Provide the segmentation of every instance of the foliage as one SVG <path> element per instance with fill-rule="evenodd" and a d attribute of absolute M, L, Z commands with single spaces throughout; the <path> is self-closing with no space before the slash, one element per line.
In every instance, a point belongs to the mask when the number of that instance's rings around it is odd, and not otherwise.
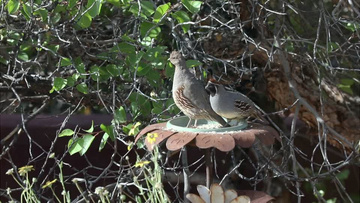
<path fill-rule="evenodd" d="M 0 86 L 2 91 L 0 109 L 2 114 L 19 113 L 25 118 L 41 113 L 57 115 L 63 113 L 68 115 L 97 113 L 114 115 L 111 123 L 88 123 L 88 129 L 64 127 L 67 119 L 60 128 L 54 142 L 67 140 L 66 155 L 54 154 L 54 147 L 43 150 L 44 162 L 41 167 L 51 165 L 49 159 L 54 159 L 50 175 L 41 175 L 39 180 L 33 181 L 26 177 L 14 177 L 22 191 L 19 200 L 34 201 L 49 201 L 70 202 L 70 198 L 85 196 L 80 184 L 86 182 L 86 189 L 99 196 L 102 202 L 109 201 L 110 188 L 99 188 L 95 193 L 95 185 L 100 183 L 101 178 L 124 176 L 116 180 L 121 190 L 115 198 L 122 200 L 131 197 L 127 193 L 130 187 L 121 183 L 134 183 L 140 192 L 139 198 L 165 199 L 165 193 L 161 190 L 157 197 L 149 197 L 140 180 L 132 180 L 139 176 L 134 169 L 135 163 L 125 159 L 129 154 L 144 147 L 141 141 L 135 147 L 132 141 L 135 135 L 147 124 L 165 121 L 180 113 L 171 96 L 171 84 L 174 68 L 168 61 L 169 52 L 180 48 L 188 59 L 187 66 L 203 72 L 206 65 L 220 70 L 220 78 L 225 75 L 236 81 L 264 74 L 270 69 L 278 68 L 278 50 L 284 50 L 304 73 L 314 70 L 316 74 L 313 79 L 326 99 L 331 97 L 331 91 L 323 91 L 325 81 L 331 81 L 333 89 L 347 99 L 346 108 L 352 109 L 360 93 L 356 90 L 360 87 L 358 66 L 359 62 L 359 40 L 360 23 L 358 19 L 359 11 L 356 6 L 334 1 L 305 2 L 301 1 L 196 1 L 189 0 L 171 1 L 95 0 L 80 1 L 72 0 L 49 1 L 31 0 L 2 0 L 0 18 Z M 93 147 L 101 153 L 107 147 L 114 150 L 109 166 L 102 167 L 102 174 L 90 180 L 74 179 L 75 174 L 63 174 L 62 168 L 67 166 L 63 159 L 69 155 L 87 159 L 86 153 Z M 140 167 L 145 178 L 145 188 L 161 188 L 161 159 L 156 155 L 148 155 L 153 160 L 151 164 Z M 253 166 L 259 171 L 248 181 L 257 183 L 266 176 L 264 169 L 271 168 L 278 177 L 279 170 L 271 164 L 276 152 L 263 166 Z M 298 178 L 289 165 L 298 163 L 287 158 L 281 161 L 281 174 L 287 181 Z M 333 167 L 324 157 L 324 164 L 332 178 L 340 174 L 338 169 L 350 162 L 344 161 Z M 303 153 L 286 147 L 294 144 L 282 133 L 286 142 L 279 151 L 294 156 Z M 313 191 L 323 190 L 312 177 L 316 172 L 303 175 L 310 179 Z M 72 194 L 65 187 L 71 179 L 80 192 Z M 11 145 L 4 145 L 0 160 L 4 160 L 11 150 Z M 52 191 L 53 197 L 39 197 L 48 189 Z M 62 201 L 57 191 L 53 190 L 54 184 L 61 188 Z M 300 186 L 296 184 L 296 197 L 301 198 Z M 120 147 L 127 147 L 125 155 L 118 152 Z M 59 174 L 59 179 L 49 179 L 52 173 Z M 86 168 L 75 173 L 89 175 Z M 27 166 L 38 160 L 32 156 Z M 317 199 L 323 199 L 319 192 L 314 192 Z M 343 179 L 339 178 L 338 185 L 342 189 Z M 306 74 L 293 76 L 307 79 Z M 25 130 L 26 120 L 19 127 Z M 14 199 L 8 191 L 8 200 Z M 101 167 L 88 166 L 93 170 Z M 142 163 L 138 157 L 137 164 Z"/>

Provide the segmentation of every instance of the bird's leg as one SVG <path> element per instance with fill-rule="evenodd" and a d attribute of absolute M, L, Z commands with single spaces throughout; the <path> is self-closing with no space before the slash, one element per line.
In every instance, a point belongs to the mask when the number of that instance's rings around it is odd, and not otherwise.
<path fill-rule="evenodd" d="M 192 121 L 192 120 L 189 116 L 189 121 L 186 126 L 188 128 L 190 125 Z"/>
<path fill-rule="evenodd" d="M 196 129 L 197 125 L 197 121 L 199 120 L 195 119 L 194 126 Z"/>

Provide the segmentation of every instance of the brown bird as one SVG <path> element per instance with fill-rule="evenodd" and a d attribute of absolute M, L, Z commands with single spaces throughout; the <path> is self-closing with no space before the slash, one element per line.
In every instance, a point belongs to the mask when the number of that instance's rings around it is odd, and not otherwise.
<path fill-rule="evenodd" d="M 211 107 L 209 100 L 209 96 L 205 90 L 204 86 L 186 66 L 185 60 L 181 53 L 177 51 L 173 51 L 170 55 L 170 62 L 175 65 L 175 70 L 172 91 L 173 98 L 175 103 L 178 107 L 184 114 L 190 118 L 188 125 L 187 123 L 187 128 L 190 124 L 192 119 L 196 120 L 194 125 L 195 127 L 198 119 L 203 119 L 216 121 L 223 126 L 228 126 L 224 119 L 220 116 L 214 112 L 214 111 Z"/>

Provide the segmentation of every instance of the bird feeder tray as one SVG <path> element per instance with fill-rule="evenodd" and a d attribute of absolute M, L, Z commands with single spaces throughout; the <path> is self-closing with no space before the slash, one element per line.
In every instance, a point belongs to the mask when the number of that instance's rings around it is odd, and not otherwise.
<path fill-rule="evenodd" d="M 275 139 L 279 139 L 279 135 L 277 131 L 271 127 L 266 125 L 254 123 L 248 124 L 244 121 L 235 126 L 218 128 L 205 129 L 200 127 L 203 125 L 207 125 L 212 123 L 212 121 L 202 120 L 197 120 L 197 128 L 192 127 L 187 129 L 188 117 L 179 117 L 166 122 L 149 125 L 139 132 L 135 139 L 135 144 L 142 136 L 146 135 L 145 144 L 149 150 L 153 150 L 154 146 L 155 146 L 166 140 L 166 146 L 168 150 L 175 151 L 180 149 L 187 144 L 193 143 L 199 148 L 204 149 L 213 147 L 221 151 L 226 152 L 230 151 L 237 145 L 243 148 L 248 148 L 252 146 L 257 139 L 264 145 L 270 145 L 274 143 Z"/>

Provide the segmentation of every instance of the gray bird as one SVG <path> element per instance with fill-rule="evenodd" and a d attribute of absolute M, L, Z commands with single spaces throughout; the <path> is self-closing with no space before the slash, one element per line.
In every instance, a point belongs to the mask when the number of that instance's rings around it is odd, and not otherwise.
<path fill-rule="evenodd" d="M 211 78 L 205 88 L 210 95 L 210 103 L 213 110 L 219 115 L 227 119 L 236 121 L 235 125 L 241 120 L 250 117 L 254 117 L 258 118 L 262 120 L 257 113 L 254 102 L 242 93 L 238 92 L 227 91 L 222 84 L 218 83 L 215 79 Z"/>
<path fill-rule="evenodd" d="M 187 125 L 188 128 L 192 119 L 196 120 L 194 125 L 195 127 L 198 119 L 203 119 L 216 121 L 223 126 L 228 126 L 226 122 L 222 117 L 215 113 L 211 107 L 209 100 L 209 96 L 205 90 L 204 85 L 190 71 L 186 66 L 185 60 L 181 53 L 177 51 L 173 51 L 170 55 L 170 62 L 175 65 L 175 70 L 173 84 L 172 89 L 172 93 L 174 101 L 177 106 L 184 114 L 190 118 L 189 122 Z"/>

